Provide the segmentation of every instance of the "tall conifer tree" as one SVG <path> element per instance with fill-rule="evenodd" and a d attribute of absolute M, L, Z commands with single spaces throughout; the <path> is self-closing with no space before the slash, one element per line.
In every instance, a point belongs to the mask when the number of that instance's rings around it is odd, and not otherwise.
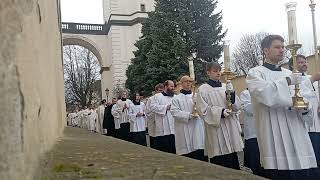
<path fill-rule="evenodd" d="M 153 86 L 168 79 L 176 80 L 183 75 L 189 74 L 188 63 L 187 59 L 193 51 L 197 51 L 197 57 L 194 62 L 196 74 L 196 79 L 198 83 L 206 82 L 205 62 L 217 61 L 221 55 L 222 49 L 222 44 L 221 40 L 225 36 L 225 32 L 222 32 L 222 25 L 221 21 L 222 17 L 221 12 L 216 12 L 217 0 L 156 0 L 156 6 L 154 12 L 149 13 L 149 18 L 143 23 L 142 32 L 143 36 L 136 44 L 138 50 L 134 52 L 135 58 L 132 59 L 132 63 L 128 68 L 126 74 L 128 78 L 125 85 L 130 89 L 132 93 L 137 92 L 141 92 L 145 95 L 150 95 L 153 89 Z"/>

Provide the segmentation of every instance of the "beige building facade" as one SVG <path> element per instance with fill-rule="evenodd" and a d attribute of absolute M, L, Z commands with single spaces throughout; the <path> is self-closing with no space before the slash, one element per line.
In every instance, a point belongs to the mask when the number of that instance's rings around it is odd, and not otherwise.
<path fill-rule="evenodd" d="M 142 23 L 148 16 L 147 12 L 154 11 L 154 0 L 103 0 L 103 15 L 105 23 L 103 24 L 87 24 L 64 22 L 62 26 L 63 32 L 63 45 L 79 45 L 89 49 L 95 54 L 99 61 L 101 68 L 101 89 L 103 93 L 107 87 L 112 93 L 112 89 L 118 84 L 123 85 L 126 80 L 126 70 L 131 61 L 134 56 L 133 51 L 137 50 L 134 45 L 141 36 Z"/>

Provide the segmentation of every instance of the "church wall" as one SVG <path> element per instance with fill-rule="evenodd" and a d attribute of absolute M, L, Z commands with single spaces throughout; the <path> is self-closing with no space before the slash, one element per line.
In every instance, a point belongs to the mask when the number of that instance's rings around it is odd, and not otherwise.
<path fill-rule="evenodd" d="M 59 29 L 57 1 L 33 0 L 21 1 L 2 0 L 0 3 L 0 71 L 0 110 L 1 114 L 0 129 L 0 177 L 7 180 L 16 179 L 31 180 L 38 165 L 38 161 L 41 155 L 51 148 L 55 143 L 65 127 L 65 109 L 62 58 L 61 45 L 61 39 Z"/>
<path fill-rule="evenodd" d="M 125 14 L 129 15 L 141 10 L 140 8 L 140 4 L 144 4 L 146 8 L 146 11 L 150 11 L 154 10 L 153 7 L 154 1 L 152 0 L 129 0 L 131 1 L 125 0 L 110 0 L 111 4 L 110 6 L 111 8 L 111 14 Z"/>
<path fill-rule="evenodd" d="M 105 21 L 108 21 L 109 17 L 111 14 L 115 14 L 130 15 L 136 12 L 141 11 L 140 5 L 143 4 L 145 5 L 145 9 L 147 12 L 154 11 L 154 0 L 103 0 L 104 13 L 104 17 Z"/>
<path fill-rule="evenodd" d="M 107 87 L 110 91 L 111 97 L 113 87 L 117 84 L 124 85 L 126 78 L 125 73 L 128 66 L 131 62 L 131 60 L 134 56 L 132 51 L 136 50 L 134 44 L 141 36 L 141 24 L 127 25 L 121 25 L 111 24 L 110 30 L 108 30 L 108 35 L 106 41 L 105 40 L 108 50 L 102 49 L 102 51 L 107 52 L 106 55 L 102 55 L 102 57 L 107 57 L 107 60 L 105 60 L 103 66 L 111 68 L 107 71 L 103 71 L 101 77 L 102 75 L 102 84 L 101 82 L 102 93 Z M 127 21 L 129 22 L 139 17 L 147 17 L 146 13 L 135 13 L 140 11 L 140 5 L 144 3 L 146 12 L 154 11 L 154 0 L 103 0 L 103 13 L 106 24 L 110 19 L 114 22 L 122 21 Z M 94 38 L 90 38 L 93 42 L 97 42 L 98 47 L 100 48 L 101 41 L 101 36 L 97 36 L 96 41 Z M 103 99 L 105 96 L 103 93 Z"/>
<path fill-rule="evenodd" d="M 132 26 L 112 26 L 109 35 L 111 40 L 112 46 L 112 64 L 111 68 L 113 73 L 113 84 L 115 85 L 118 83 L 122 84 L 125 83 L 126 78 L 125 74 L 128 66 L 131 62 L 131 60 L 134 56 L 133 51 L 137 49 L 134 45 L 141 35 L 141 29 L 142 25 L 140 24 L 136 24 Z"/>
<path fill-rule="evenodd" d="M 110 0 L 105 0 L 101 1 L 103 2 L 103 15 L 105 23 L 107 20 L 108 22 L 109 17 L 111 13 L 110 4 Z"/>

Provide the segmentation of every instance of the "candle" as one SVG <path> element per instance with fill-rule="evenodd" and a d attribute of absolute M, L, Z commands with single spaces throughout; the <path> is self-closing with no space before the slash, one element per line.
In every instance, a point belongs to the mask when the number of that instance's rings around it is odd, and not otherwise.
<path fill-rule="evenodd" d="M 288 22 L 288 28 L 289 44 L 296 44 L 298 43 L 297 38 L 296 20 L 296 14 L 295 16 L 296 7 L 297 3 L 295 2 L 289 2 L 291 3 L 287 3 L 286 6 Z"/>
<path fill-rule="evenodd" d="M 190 77 L 194 82 L 195 79 L 194 66 L 192 58 L 191 61 L 189 58 L 189 67 Z"/>
<path fill-rule="evenodd" d="M 224 62 L 225 68 L 226 70 L 230 70 L 230 57 L 229 44 L 229 40 L 225 40 L 224 43 L 224 47 L 223 45 L 224 49 Z"/>

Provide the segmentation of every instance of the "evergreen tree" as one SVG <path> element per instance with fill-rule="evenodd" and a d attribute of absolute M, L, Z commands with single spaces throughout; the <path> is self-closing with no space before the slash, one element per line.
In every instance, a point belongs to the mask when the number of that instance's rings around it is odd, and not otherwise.
<path fill-rule="evenodd" d="M 158 83 L 163 82 L 168 79 L 176 80 L 183 75 L 189 74 L 188 62 L 188 58 L 194 50 L 197 52 L 197 57 L 194 62 L 196 74 L 196 79 L 198 83 L 206 82 L 206 72 L 204 66 L 205 62 L 217 61 L 221 55 L 221 52 L 223 47 L 221 41 L 225 34 L 222 30 L 221 19 L 222 19 L 221 12 L 215 13 L 217 2 L 216 0 L 156 0 L 156 6 L 154 12 L 149 13 L 149 18 L 143 23 L 142 32 L 143 36 L 136 44 L 138 50 L 134 52 L 135 58 L 133 58 L 132 63 L 128 68 L 126 74 L 128 78 L 125 85 L 130 89 L 132 93 L 141 92 L 145 95 L 151 95 L 154 86 Z"/>

